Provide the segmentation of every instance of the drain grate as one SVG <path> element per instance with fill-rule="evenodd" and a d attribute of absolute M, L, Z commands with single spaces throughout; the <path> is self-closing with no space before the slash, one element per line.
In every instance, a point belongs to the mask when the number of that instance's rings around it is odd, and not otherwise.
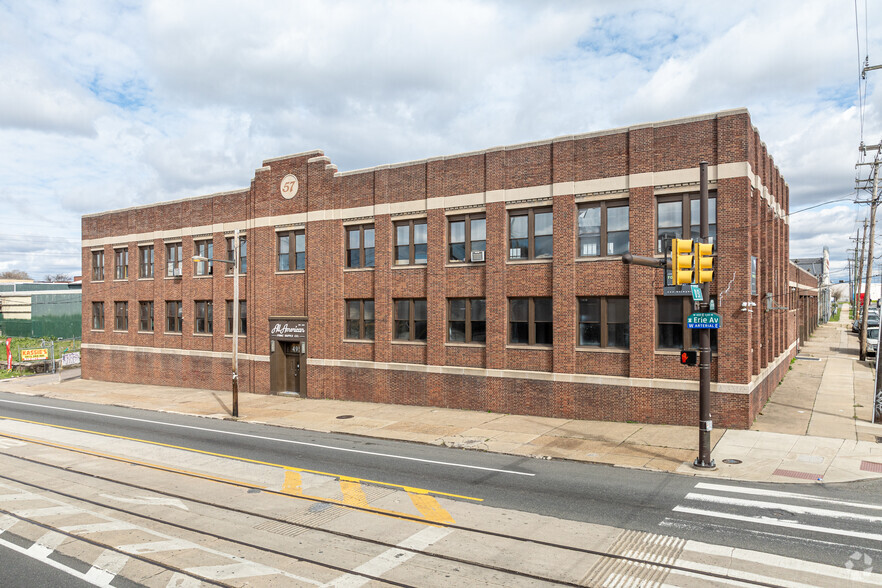
<path fill-rule="evenodd" d="M 338 419 L 349 419 L 354 418 L 354 415 L 341 415 L 336 417 Z"/>

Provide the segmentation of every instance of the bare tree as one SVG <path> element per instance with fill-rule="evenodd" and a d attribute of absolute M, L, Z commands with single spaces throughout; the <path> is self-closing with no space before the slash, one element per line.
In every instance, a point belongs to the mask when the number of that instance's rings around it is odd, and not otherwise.
<path fill-rule="evenodd" d="M 57 274 L 53 275 L 46 275 L 44 282 L 57 283 L 69 283 L 73 281 L 69 275 L 65 274 Z"/>
<path fill-rule="evenodd" d="M 0 272 L 0 279 L 8 279 L 27 280 L 31 279 L 28 273 L 22 270 L 9 270 Z"/>

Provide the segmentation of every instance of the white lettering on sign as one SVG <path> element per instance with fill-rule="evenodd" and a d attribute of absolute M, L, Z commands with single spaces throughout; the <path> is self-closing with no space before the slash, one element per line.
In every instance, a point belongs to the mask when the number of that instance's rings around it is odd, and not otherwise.
<path fill-rule="evenodd" d="M 276 323 L 273 327 L 270 334 L 273 335 L 285 336 L 290 335 L 305 335 L 306 331 L 305 326 L 301 324 L 297 324 L 292 327 L 285 323 Z"/>
<path fill-rule="evenodd" d="M 280 185 L 280 189 L 282 196 L 286 199 L 290 199 L 295 196 L 299 188 L 299 182 L 297 178 L 294 174 L 289 174 L 284 176 Z"/>

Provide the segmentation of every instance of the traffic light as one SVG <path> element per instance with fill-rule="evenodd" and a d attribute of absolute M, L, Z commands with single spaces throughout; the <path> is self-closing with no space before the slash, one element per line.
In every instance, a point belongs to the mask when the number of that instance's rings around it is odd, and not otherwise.
<path fill-rule="evenodd" d="M 693 241 L 682 239 L 672 239 L 672 279 L 673 285 L 691 284 L 693 281 Z"/>
<path fill-rule="evenodd" d="M 680 363 L 683 365 L 693 366 L 697 364 L 697 352 L 694 350 L 682 350 L 680 356 Z"/>
<path fill-rule="evenodd" d="M 696 282 L 701 283 L 711 282 L 713 280 L 714 266 L 713 250 L 714 248 L 713 244 L 699 243 L 695 243 L 695 270 L 697 279 Z"/>

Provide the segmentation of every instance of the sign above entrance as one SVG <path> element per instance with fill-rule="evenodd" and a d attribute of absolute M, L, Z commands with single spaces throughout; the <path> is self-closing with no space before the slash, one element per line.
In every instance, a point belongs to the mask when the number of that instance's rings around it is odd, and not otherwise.
<path fill-rule="evenodd" d="M 269 318 L 270 340 L 291 341 L 306 341 L 307 337 L 307 320 L 299 318 Z"/>
<path fill-rule="evenodd" d="M 288 174 L 282 178 L 280 186 L 281 195 L 286 199 L 290 199 L 294 197 L 298 191 L 299 187 L 299 182 L 297 178 L 294 174 Z"/>

